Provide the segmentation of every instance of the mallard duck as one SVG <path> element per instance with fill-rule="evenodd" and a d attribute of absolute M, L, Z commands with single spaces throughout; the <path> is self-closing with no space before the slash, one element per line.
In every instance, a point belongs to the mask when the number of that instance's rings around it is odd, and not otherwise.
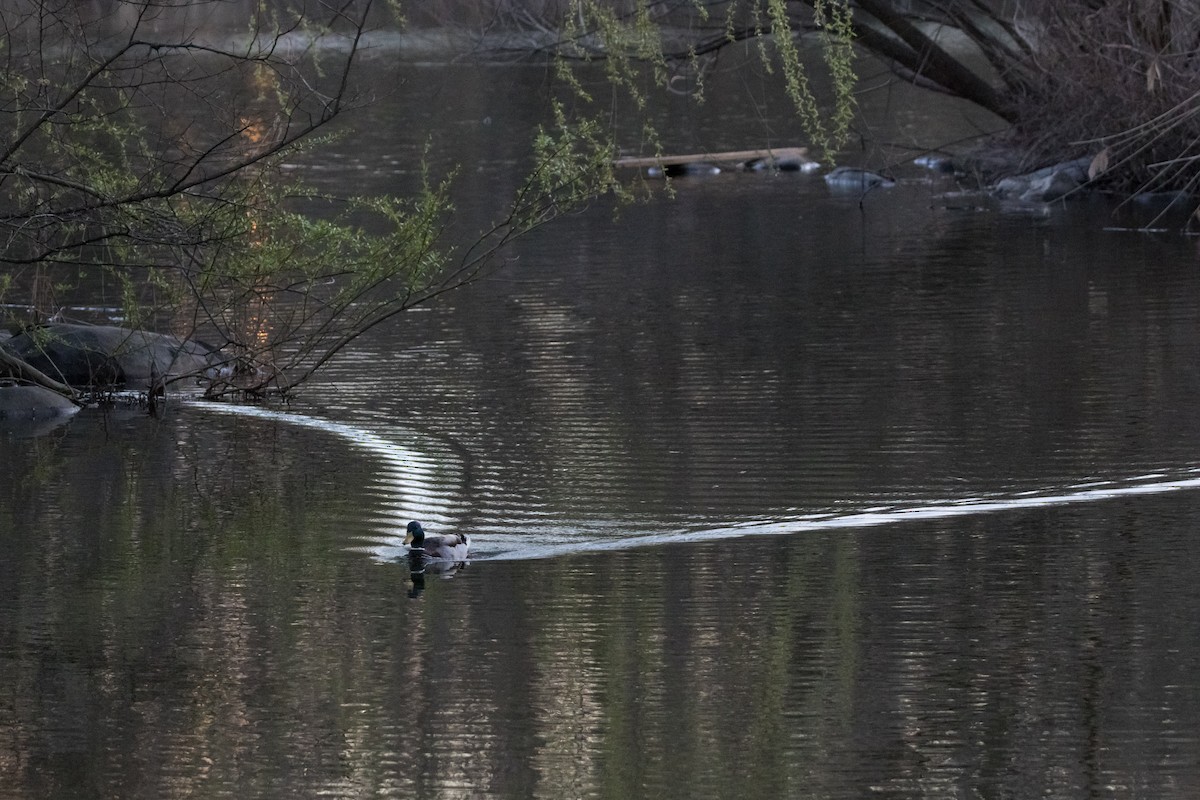
<path fill-rule="evenodd" d="M 412 553 L 423 552 L 427 558 L 436 560 L 457 561 L 463 561 L 467 560 L 470 544 L 469 536 L 463 533 L 427 536 L 420 522 L 412 521 L 407 524 L 407 533 L 403 543 L 410 546 Z"/>

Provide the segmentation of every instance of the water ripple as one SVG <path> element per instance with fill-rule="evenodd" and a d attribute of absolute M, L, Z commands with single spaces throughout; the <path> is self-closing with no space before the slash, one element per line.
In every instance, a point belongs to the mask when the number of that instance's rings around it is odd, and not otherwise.
<path fill-rule="evenodd" d="M 268 408 L 186 400 L 185 405 L 208 412 L 229 414 L 277 421 L 334 435 L 355 448 L 368 453 L 381 463 L 374 484 L 382 506 L 376 512 L 380 527 L 399 525 L 401 529 L 406 521 L 415 518 L 444 523 L 452 521 L 458 489 L 455 482 L 446 479 L 446 474 L 460 475 L 464 469 L 447 453 L 438 453 L 436 459 L 430 454 L 356 426 L 291 412 Z"/>
<path fill-rule="evenodd" d="M 733 521 L 726 525 L 641 531 L 624 523 L 603 520 L 563 525 L 551 510 L 539 510 L 536 504 L 524 503 L 520 515 L 481 517 L 471 526 L 476 558 L 503 560 L 548 558 L 571 554 L 743 537 L 791 535 L 838 529 L 854 529 L 1059 506 L 1102 502 L 1121 498 L 1163 494 L 1200 488 L 1200 467 L 1187 467 L 1174 471 L 1161 470 L 1117 479 L 1088 479 L 1068 484 L 1003 493 L 909 499 L 901 503 L 835 509 L 780 518 Z M 187 401 L 193 406 L 210 411 L 274 420 L 332 434 L 381 461 L 382 468 L 374 487 L 382 505 L 371 518 L 381 537 L 350 548 L 389 562 L 407 554 L 396 533 L 413 517 L 446 525 L 456 521 L 453 511 L 458 489 L 445 481 L 445 452 L 433 456 L 356 426 L 274 409 Z"/>

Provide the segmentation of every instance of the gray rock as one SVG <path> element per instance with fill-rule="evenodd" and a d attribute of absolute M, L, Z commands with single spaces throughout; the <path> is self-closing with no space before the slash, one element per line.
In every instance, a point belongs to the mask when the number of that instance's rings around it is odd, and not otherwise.
<path fill-rule="evenodd" d="M 29 419 L 53 417 L 73 414 L 79 410 L 79 406 L 64 396 L 43 387 L 31 385 L 0 385 L 0 418 L 9 419 Z"/>
<path fill-rule="evenodd" d="M 21 333 L 4 344 L 7 350 L 49 376 L 75 387 L 104 388 L 149 389 L 154 380 L 167 381 L 203 372 L 221 360 L 209 346 L 167 335 L 136 331 L 117 327 L 56 323 Z"/>
<path fill-rule="evenodd" d="M 721 169 L 717 165 L 705 162 L 689 162 L 687 163 L 669 163 L 662 167 L 651 167 L 647 169 L 647 177 L 673 177 L 720 175 Z"/>
<path fill-rule="evenodd" d="M 818 170 L 821 166 L 819 162 L 813 161 L 799 155 L 790 155 L 781 157 L 759 158 L 753 159 L 744 163 L 743 168 L 747 171 L 759 172 L 763 171 L 796 172 L 808 173 Z"/>
<path fill-rule="evenodd" d="M 993 187 L 993 193 L 1001 197 L 1018 197 L 1029 189 L 1030 181 L 1024 177 L 1007 177 L 997 182 Z"/>
<path fill-rule="evenodd" d="M 20 438 L 30 438 L 46 434 L 71 420 L 80 407 L 63 396 L 39 386 L 25 385 L 0 385 L 0 434 Z"/>
<path fill-rule="evenodd" d="M 1029 203 L 1047 203 L 1062 199 L 1081 188 L 1089 180 L 1087 172 L 1091 162 L 1091 158 L 1082 158 L 1042 168 L 1026 174 L 1006 178 L 996 183 L 993 190 L 997 196 Z"/>
<path fill-rule="evenodd" d="M 946 174 L 953 174 L 959 171 L 959 165 L 951 158 L 946 156 L 931 154 L 914 158 L 913 163 L 931 171 Z"/>
<path fill-rule="evenodd" d="M 888 187 L 896 185 L 894 180 L 880 174 L 860 169 L 848 167 L 838 167 L 825 175 L 824 179 L 827 185 L 834 189 L 864 191 L 878 187 Z"/>
<path fill-rule="evenodd" d="M 1029 188 L 1022 196 L 1022 200 L 1037 202 L 1052 202 L 1063 198 L 1080 187 L 1084 181 L 1080 181 L 1068 171 L 1061 171 L 1045 176 L 1031 182 Z"/>

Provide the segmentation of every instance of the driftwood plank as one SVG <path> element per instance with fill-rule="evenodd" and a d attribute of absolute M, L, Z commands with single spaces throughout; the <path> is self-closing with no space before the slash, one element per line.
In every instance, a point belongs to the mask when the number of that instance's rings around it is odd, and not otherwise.
<path fill-rule="evenodd" d="M 619 168 L 634 168 L 661 167 L 694 163 L 710 163 L 717 164 L 742 163 L 759 159 L 791 160 L 806 158 L 809 149 L 802 147 L 785 147 L 781 148 L 678 155 L 667 155 L 652 157 L 625 157 L 617 159 L 613 164 Z"/>

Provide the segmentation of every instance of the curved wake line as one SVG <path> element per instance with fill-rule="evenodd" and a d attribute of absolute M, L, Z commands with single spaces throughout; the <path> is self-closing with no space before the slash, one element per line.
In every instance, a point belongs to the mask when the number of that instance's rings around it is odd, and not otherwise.
<path fill-rule="evenodd" d="M 1200 466 L 1173 473 L 1155 473 L 1114 480 L 1099 480 L 1062 487 L 1004 495 L 958 499 L 939 499 L 902 507 L 879 507 L 842 513 L 820 513 L 778 520 L 745 521 L 715 528 L 686 529 L 598 538 L 570 537 L 570 541 L 525 543 L 515 547 L 510 538 L 496 535 L 472 536 L 479 551 L 471 560 L 524 560 L 679 543 L 698 542 L 753 536 L 777 536 L 829 530 L 862 528 L 1070 505 L 1080 505 L 1127 497 L 1200 489 Z M 380 487 L 389 498 L 377 517 L 381 528 L 398 529 L 406 519 L 427 519 L 446 524 L 455 522 L 451 492 L 438 481 L 433 458 L 355 426 L 284 411 L 248 406 L 230 406 L 198 401 L 184 401 L 190 406 L 216 412 L 275 420 L 336 435 L 382 460 Z M 391 561 L 407 553 L 406 547 L 382 541 L 350 547 L 380 560 Z"/>
<path fill-rule="evenodd" d="M 754 536 L 777 536 L 847 528 L 854 529 L 899 524 L 912 521 L 940 520 L 1010 511 L 1092 503 L 1139 495 L 1155 495 L 1200 488 L 1200 469 L 1192 468 L 1183 473 L 1192 477 L 1169 478 L 1165 475 L 1139 476 L 1120 481 L 1084 484 L 1053 494 L 1026 492 L 1006 497 L 938 501 L 899 509 L 871 510 L 851 513 L 816 515 L 777 521 L 752 521 L 721 527 L 637 535 L 612 539 L 534 546 L 500 552 L 481 554 L 478 560 L 517 560 L 545 558 L 583 552 L 609 551 L 668 544 L 709 541 Z"/>
<path fill-rule="evenodd" d="M 439 473 L 444 474 L 446 465 L 421 452 L 355 426 L 291 412 L 251 406 L 226 405 L 198 400 L 184 400 L 189 407 L 211 412 L 273 420 L 334 435 L 342 439 L 355 448 L 366 451 L 382 462 L 377 479 L 379 490 L 388 498 L 378 515 L 390 525 L 402 525 L 409 519 L 420 519 L 448 523 L 455 519 L 452 513 L 455 503 L 444 483 L 436 479 Z"/>

